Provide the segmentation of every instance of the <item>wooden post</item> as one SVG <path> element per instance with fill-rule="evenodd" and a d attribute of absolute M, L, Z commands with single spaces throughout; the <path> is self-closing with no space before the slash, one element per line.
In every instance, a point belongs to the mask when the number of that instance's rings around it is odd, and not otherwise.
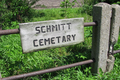
<path fill-rule="evenodd" d="M 120 21 L 120 6 L 116 4 L 113 4 L 112 7 L 112 15 L 111 22 L 111 26 L 110 30 L 111 28 L 110 33 L 110 42 L 109 47 L 110 45 L 109 49 L 109 53 L 112 53 L 114 49 L 114 45 L 118 40 L 119 33 Z M 109 55 L 108 57 L 107 64 L 107 71 L 111 71 L 112 70 L 114 65 L 114 61 L 115 59 L 113 55 Z"/>
<path fill-rule="evenodd" d="M 109 38 L 110 28 L 111 10 L 112 8 L 110 7 L 112 6 L 106 3 L 99 3 L 95 5 L 94 4 L 93 11 L 93 21 L 96 21 L 97 22 L 97 26 L 94 26 L 93 29 L 92 45 L 92 52 L 91 57 L 95 59 L 95 62 L 91 64 L 92 66 L 92 73 L 99 73 L 99 68 L 101 68 L 103 72 L 106 72 L 107 61 L 108 55 L 107 57 L 109 46 Z"/>

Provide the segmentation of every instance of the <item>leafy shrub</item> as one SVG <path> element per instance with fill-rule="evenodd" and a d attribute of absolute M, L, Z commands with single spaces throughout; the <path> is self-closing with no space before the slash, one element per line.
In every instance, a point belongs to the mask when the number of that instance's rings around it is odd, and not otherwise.
<path fill-rule="evenodd" d="M 82 10 L 80 9 L 82 13 L 87 13 L 88 15 L 92 15 L 92 13 L 93 5 L 98 3 L 101 2 L 105 2 L 110 4 L 114 4 L 112 3 L 116 4 L 120 4 L 120 1 L 114 0 L 85 0 L 84 3 L 83 7 L 82 5 Z"/>
<path fill-rule="evenodd" d="M 3 24 L 1 25 L 6 26 L 6 24 L 10 24 L 7 26 L 13 25 L 11 23 L 12 21 L 16 21 L 17 20 L 19 22 L 25 22 L 25 19 L 28 18 L 29 19 L 33 17 L 34 15 L 34 11 L 36 11 L 32 9 L 31 6 L 39 0 L 1 0 L 0 3 L 0 24 Z"/>
<path fill-rule="evenodd" d="M 67 14 L 69 14 L 69 8 L 72 8 L 75 4 L 76 0 L 73 0 L 71 3 L 70 0 L 63 0 L 65 1 L 61 2 L 60 6 L 65 9 L 61 10 L 64 12 L 61 14 L 61 16 L 66 17 L 67 17 Z"/>
<path fill-rule="evenodd" d="M 116 1 L 118 2 L 116 3 L 120 5 L 120 1 Z"/>
<path fill-rule="evenodd" d="M 37 1 L 39 0 L 16 0 L 18 1 L 14 0 L 5 0 L 5 3 L 7 7 L 7 10 L 11 11 L 13 15 L 12 20 L 12 21 L 15 20 L 19 20 L 17 21 L 22 22 L 22 17 L 28 16 L 29 17 L 30 17 L 32 13 L 31 12 L 31 6 Z"/>
<path fill-rule="evenodd" d="M 89 14 L 87 15 L 92 15 L 92 11 L 93 7 L 94 6 L 85 4 L 82 6 L 82 8 L 81 12 L 84 13 Z"/>
<path fill-rule="evenodd" d="M 65 0 L 59 5 L 63 8 L 69 8 L 74 6 L 76 1 L 77 0 L 73 0 L 71 3 L 70 0 Z"/>
<path fill-rule="evenodd" d="M 0 28 L 2 25 L 3 21 L 2 17 L 4 13 L 5 11 L 6 13 L 4 2 L 4 0 L 1 0 L 0 3 Z"/>
<path fill-rule="evenodd" d="M 92 15 L 92 12 L 93 6 L 96 2 L 96 0 L 84 0 L 84 4 L 82 6 L 82 10 L 81 7 L 79 11 L 78 9 L 79 12 L 81 10 L 81 13 L 85 13 L 89 15 Z"/>

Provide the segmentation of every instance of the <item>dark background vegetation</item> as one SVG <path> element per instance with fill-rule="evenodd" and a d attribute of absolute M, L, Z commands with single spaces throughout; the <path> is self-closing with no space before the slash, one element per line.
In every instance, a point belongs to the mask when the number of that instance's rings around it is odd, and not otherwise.
<path fill-rule="evenodd" d="M 18 1 L 14 0 L 1 0 L 0 3 L 0 17 L 1 15 L 0 20 L 0 22 L 3 24 L 7 23 L 5 22 L 10 23 L 11 21 L 15 21 L 17 20 L 19 22 L 25 22 L 25 18 L 31 18 L 37 16 L 34 14 L 34 10 L 30 7 L 38 1 L 39 0 L 16 0 Z M 82 12 L 86 12 L 87 14 L 92 15 L 92 6 L 97 3 L 100 2 L 106 2 L 110 4 L 111 4 L 115 3 L 120 4 L 120 1 L 116 0 L 84 0 L 84 3 Z M 73 1 L 71 4 L 69 0 L 64 0 L 67 2 L 64 2 L 63 0 L 62 4 L 63 2 L 63 6 L 61 3 L 61 7 L 63 7 L 67 8 L 71 6 L 71 7 L 75 5 L 73 4 L 76 3 L 76 0 L 73 0 Z M 39 16 L 45 15 L 41 13 Z M 66 5 L 65 3 L 66 3 L 68 4 Z"/>

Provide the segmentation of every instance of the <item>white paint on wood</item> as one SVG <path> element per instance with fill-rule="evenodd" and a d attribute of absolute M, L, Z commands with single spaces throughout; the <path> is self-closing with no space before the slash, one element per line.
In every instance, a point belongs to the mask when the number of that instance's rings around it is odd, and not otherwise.
<path fill-rule="evenodd" d="M 34 22 L 27 23 L 23 23 L 19 24 L 20 28 L 20 32 L 21 38 L 22 43 L 23 53 L 25 53 L 41 50 L 54 48 L 59 47 L 67 46 L 77 44 L 84 41 L 84 19 L 82 18 L 72 18 L 70 19 L 53 20 L 48 21 Z"/>

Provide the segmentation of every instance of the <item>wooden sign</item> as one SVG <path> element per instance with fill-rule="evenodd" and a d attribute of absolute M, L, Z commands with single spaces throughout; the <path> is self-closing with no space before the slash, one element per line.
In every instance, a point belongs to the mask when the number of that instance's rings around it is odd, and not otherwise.
<path fill-rule="evenodd" d="M 59 47 L 67 46 L 77 44 L 84 41 L 84 19 L 82 18 L 73 18 L 69 19 L 53 20 L 47 21 L 35 22 L 25 23 L 21 23 L 19 24 L 20 28 L 20 34 L 22 43 L 23 53 L 33 52 L 35 51 L 49 49 Z"/>

